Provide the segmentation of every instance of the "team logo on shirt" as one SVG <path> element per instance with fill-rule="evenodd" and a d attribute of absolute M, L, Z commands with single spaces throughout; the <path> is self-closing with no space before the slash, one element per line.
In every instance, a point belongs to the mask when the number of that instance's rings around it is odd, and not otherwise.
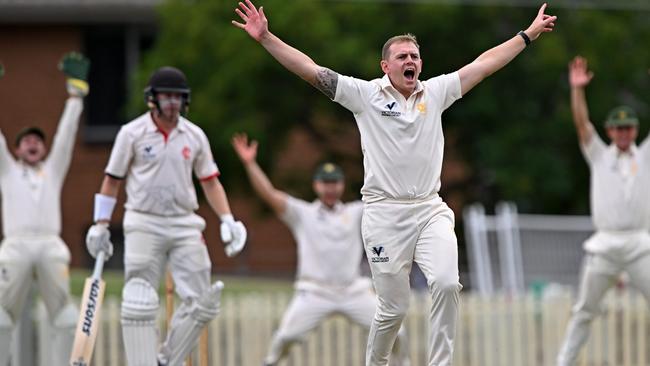
<path fill-rule="evenodd" d="M 187 146 L 185 146 L 182 150 L 182 155 L 185 160 L 186 160 L 190 159 L 191 155 L 191 149 Z"/>
<path fill-rule="evenodd" d="M 382 111 L 381 114 L 382 116 L 391 117 L 399 117 L 401 114 L 401 112 L 395 111 L 392 109 L 396 107 L 396 103 L 394 100 L 393 102 L 385 105 L 385 106 L 387 110 Z"/>
<path fill-rule="evenodd" d="M 385 250 L 383 246 L 375 246 L 373 247 L 372 248 L 372 252 L 373 256 L 370 260 L 374 263 L 381 263 L 390 261 L 388 256 L 386 256 Z"/>
<path fill-rule="evenodd" d="M 143 148 L 143 158 L 149 160 L 155 158 L 156 156 L 155 152 L 153 150 L 153 146 L 149 145 Z"/>
<path fill-rule="evenodd" d="M 419 103 L 416 105 L 416 109 L 422 114 L 426 114 L 426 105 L 423 103 Z"/>
<path fill-rule="evenodd" d="M 2 267 L 0 270 L 0 280 L 5 282 L 9 282 L 10 279 L 9 274 L 9 273 L 6 267 Z"/>

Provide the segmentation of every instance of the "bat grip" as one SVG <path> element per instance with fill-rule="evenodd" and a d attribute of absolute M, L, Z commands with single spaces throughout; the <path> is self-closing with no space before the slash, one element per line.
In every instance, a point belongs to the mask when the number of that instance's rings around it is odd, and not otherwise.
<path fill-rule="evenodd" d="M 92 277 L 94 279 L 99 279 L 101 276 L 103 270 L 103 266 L 105 261 L 105 253 L 104 251 L 100 251 L 97 255 L 93 272 Z"/>

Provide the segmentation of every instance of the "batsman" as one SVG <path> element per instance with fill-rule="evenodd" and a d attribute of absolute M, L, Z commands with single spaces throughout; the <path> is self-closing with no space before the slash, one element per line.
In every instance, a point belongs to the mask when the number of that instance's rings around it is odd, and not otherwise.
<path fill-rule="evenodd" d="M 208 322 L 218 315 L 222 282 L 210 283 L 211 263 L 202 233 L 205 227 L 205 220 L 194 213 L 199 206 L 191 173 L 198 178 L 206 198 L 221 220 L 221 234 L 227 256 L 234 256 L 243 249 L 247 235 L 244 225 L 233 218 L 225 191 L 218 179 L 219 171 L 213 158 L 207 137 L 201 129 L 181 115 L 190 105 L 190 92 L 185 75 L 181 70 L 171 67 L 162 67 L 153 73 L 145 90 L 145 99 L 150 110 L 121 128 L 116 138 L 101 187 L 100 193 L 95 195 L 94 224 L 87 233 L 87 247 L 93 258 L 100 252 L 113 253 L 108 226 L 122 181 L 126 181 L 126 200 L 123 226 L 125 238 L 125 283 L 122 293 L 121 315 L 122 331 L 127 363 L 131 366 L 180 365 L 196 344 L 201 331 Z M 166 341 L 159 350 L 156 323 L 159 308 L 158 286 L 168 264 L 182 304 L 175 311 Z"/>
<path fill-rule="evenodd" d="M 37 281 L 41 297 L 47 310 L 54 333 L 52 365 L 67 365 L 74 336 L 78 312 L 70 297 L 68 272 L 71 252 L 61 238 L 61 190 L 71 161 L 76 133 L 83 106 L 83 98 L 88 92 L 87 74 L 89 69 L 89 60 L 77 53 L 65 54 L 59 66 L 65 75 L 69 95 L 48 156 L 45 141 L 45 133 L 39 127 L 28 127 L 20 131 L 16 137 L 14 151 L 16 159 L 11 156 L 5 137 L 0 132 L 0 189 L 2 197 L 2 212 L 3 240 L 0 246 L 0 366 L 7 366 L 10 362 L 10 345 L 15 321 L 20 318 L 34 277 Z M 4 72 L 0 69 L 0 78 Z"/>

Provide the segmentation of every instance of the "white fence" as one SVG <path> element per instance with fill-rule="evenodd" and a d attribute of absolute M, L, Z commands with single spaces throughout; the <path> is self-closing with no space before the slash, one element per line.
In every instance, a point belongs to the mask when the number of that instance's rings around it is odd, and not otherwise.
<path fill-rule="evenodd" d="M 582 244 L 594 231 L 590 217 L 584 216 L 519 214 L 514 203 L 502 202 L 495 207 L 495 215 L 486 215 L 483 206 L 476 204 L 467 207 L 464 211 L 465 236 L 469 259 L 471 288 L 482 294 L 492 294 L 499 291 L 515 294 L 523 293 L 532 286 L 540 284 L 555 283 L 576 288 L 578 284 L 580 266 L 583 255 Z"/>
<path fill-rule="evenodd" d="M 466 291 L 461 297 L 461 311 L 456 345 L 454 366 L 552 366 L 563 336 L 573 300 L 569 292 L 538 298 L 530 295 L 514 297 L 504 296 L 480 296 Z M 223 300 L 221 314 L 209 326 L 209 366 L 257 366 L 261 364 L 271 337 L 290 298 L 288 293 L 226 294 Z M 650 357 L 647 343 L 649 327 L 648 307 L 641 297 L 626 291 L 610 292 L 604 303 L 605 314 L 593 323 L 592 336 L 581 357 L 580 366 L 649 366 Z M 309 335 L 305 343 L 293 347 L 290 358 L 280 366 L 363 366 L 366 332 L 337 315 Z M 93 364 L 99 366 L 125 366 L 119 318 L 119 299 L 106 298 Z M 429 299 L 427 294 L 414 294 L 406 322 L 412 366 L 426 365 Z M 38 312 L 36 319 L 42 318 L 44 312 Z"/>

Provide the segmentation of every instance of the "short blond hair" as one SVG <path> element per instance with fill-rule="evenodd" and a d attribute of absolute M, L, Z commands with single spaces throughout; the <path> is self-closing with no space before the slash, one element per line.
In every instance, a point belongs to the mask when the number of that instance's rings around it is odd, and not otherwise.
<path fill-rule="evenodd" d="M 385 43 L 382 49 L 382 60 L 388 60 L 389 54 L 389 49 L 392 44 L 397 43 L 406 42 L 410 42 L 414 44 L 419 50 L 420 47 L 417 41 L 416 36 L 410 33 L 394 36 L 388 39 Z"/>

